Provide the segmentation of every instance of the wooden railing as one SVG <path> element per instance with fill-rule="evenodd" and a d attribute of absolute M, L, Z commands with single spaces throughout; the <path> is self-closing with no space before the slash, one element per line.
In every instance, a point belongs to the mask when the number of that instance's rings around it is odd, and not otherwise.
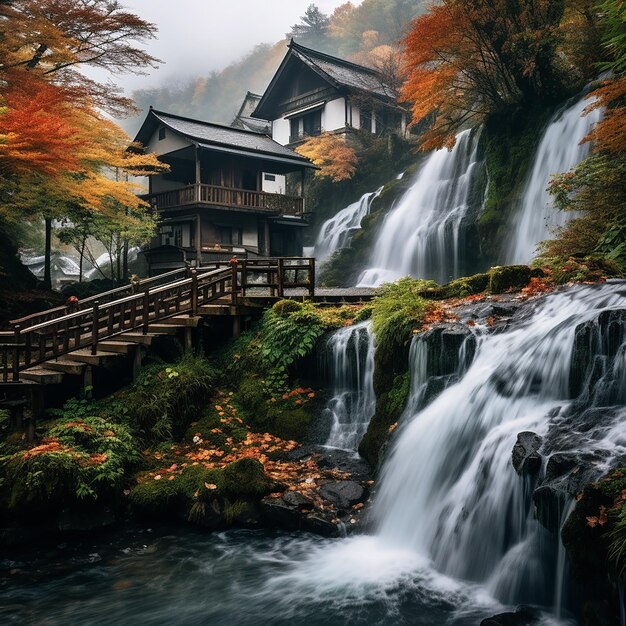
<path fill-rule="evenodd" d="M 305 288 L 310 296 L 314 296 L 315 270 L 315 259 L 292 257 L 288 258 L 243 260 L 236 263 L 215 263 L 215 269 L 191 270 L 189 277 L 176 278 L 174 272 L 156 278 L 170 277 L 165 285 L 150 285 L 147 280 L 142 283 L 145 290 L 105 302 L 91 298 L 89 307 L 73 313 L 57 315 L 58 308 L 42 312 L 38 321 L 32 315 L 14 322 L 11 330 L 0 333 L 0 383 L 20 383 L 20 371 L 79 349 L 90 348 L 93 355 L 97 352 L 99 342 L 139 328 L 146 335 L 150 324 L 181 314 L 197 315 L 200 306 L 228 297 L 228 303 L 236 307 L 239 297 L 252 295 L 255 290 L 262 292 L 258 294 L 283 297 L 287 288 Z"/>
<path fill-rule="evenodd" d="M 142 196 L 147 201 L 157 210 L 164 210 L 189 205 L 204 204 L 214 206 L 237 208 L 268 212 L 286 215 L 301 215 L 304 211 L 304 201 L 302 197 L 290 196 L 274 193 L 216 186 L 203 184 L 195 184 L 178 189 Z"/>

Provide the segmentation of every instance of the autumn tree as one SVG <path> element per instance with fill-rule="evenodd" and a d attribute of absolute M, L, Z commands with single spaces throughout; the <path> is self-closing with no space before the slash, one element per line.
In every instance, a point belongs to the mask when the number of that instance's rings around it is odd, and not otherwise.
<path fill-rule="evenodd" d="M 453 144 L 455 135 L 464 125 L 480 123 L 487 115 L 518 105 L 528 106 L 554 97 L 561 90 L 561 77 L 558 70 L 557 47 L 560 23 L 563 13 L 563 0 L 523 0 L 513 3 L 502 0 L 479 0 L 470 3 L 459 0 L 443 0 L 440 4 L 432 5 L 428 12 L 416 19 L 404 41 L 405 65 L 407 79 L 403 89 L 403 99 L 413 103 L 413 122 L 417 123 L 429 115 L 435 115 L 434 126 L 425 138 L 424 147 L 429 148 Z"/>
<path fill-rule="evenodd" d="M 158 61 L 136 45 L 154 36 L 155 27 L 125 10 L 114 0 L 7 0 L 0 4 L 0 218 L 13 221 L 28 220 L 34 223 L 43 216 L 46 224 L 46 283 L 49 287 L 49 265 L 52 219 L 61 219 L 77 207 L 115 222 L 123 215 L 154 225 L 146 215 L 147 205 L 137 197 L 138 187 L 127 180 L 129 175 L 145 175 L 166 169 L 155 156 L 127 150 L 130 139 L 102 112 L 127 113 L 135 108 L 113 85 L 97 83 L 83 75 L 85 65 L 111 71 L 140 73 Z"/>
<path fill-rule="evenodd" d="M 353 148 L 349 146 L 344 138 L 330 133 L 325 133 L 317 137 L 310 138 L 303 144 L 296 148 L 297 152 L 308 158 L 319 168 L 316 172 L 316 176 L 329 178 L 334 182 L 338 182 L 351 179 L 356 172 L 358 158 Z"/>

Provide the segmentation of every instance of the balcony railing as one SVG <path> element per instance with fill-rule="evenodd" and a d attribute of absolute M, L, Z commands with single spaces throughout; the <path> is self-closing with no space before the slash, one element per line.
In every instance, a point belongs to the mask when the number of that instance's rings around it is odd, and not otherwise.
<path fill-rule="evenodd" d="M 196 184 L 177 189 L 143 196 L 155 209 L 160 210 L 171 209 L 191 205 L 203 205 L 234 208 L 255 211 L 260 211 L 284 215 L 302 215 L 304 211 L 304 201 L 303 197 L 288 196 L 279 194 L 201 184 Z"/>

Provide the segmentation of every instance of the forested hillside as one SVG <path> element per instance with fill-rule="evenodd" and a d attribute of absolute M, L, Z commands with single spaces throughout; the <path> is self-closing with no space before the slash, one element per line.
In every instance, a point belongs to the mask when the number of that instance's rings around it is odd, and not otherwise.
<path fill-rule="evenodd" d="M 375 65 L 387 46 L 395 46 L 406 32 L 412 18 L 419 14 L 427 4 L 424 0 L 366 0 L 357 6 L 348 1 L 329 15 L 324 14 L 312 3 L 300 20 L 286 35 L 286 39 L 292 37 L 300 43 L 356 62 Z M 255 46 L 248 55 L 219 72 L 215 72 L 175 85 L 137 91 L 132 95 L 139 108 L 145 110 L 151 106 L 182 115 L 224 123 L 229 123 L 236 113 L 246 91 L 262 93 L 285 53 L 287 40 L 271 44 L 265 43 Z M 134 130 L 138 122 L 138 117 L 124 122 L 129 131 Z"/>

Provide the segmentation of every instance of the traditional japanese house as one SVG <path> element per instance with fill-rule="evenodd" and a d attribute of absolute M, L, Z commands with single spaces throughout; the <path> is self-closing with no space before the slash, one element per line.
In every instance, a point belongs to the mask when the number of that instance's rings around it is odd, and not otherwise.
<path fill-rule="evenodd" d="M 344 134 L 354 130 L 361 130 L 378 134 L 389 132 L 404 134 L 406 130 L 406 113 L 397 103 L 397 94 L 387 83 L 383 74 L 371 68 L 353 63 L 310 49 L 291 41 L 287 53 L 251 116 L 263 120 L 272 120 L 272 138 L 282 145 L 295 146 L 308 137 L 319 135 L 324 132 Z"/>
<path fill-rule="evenodd" d="M 257 256 L 289 256 L 302 254 L 302 228 L 307 224 L 303 193 L 304 174 L 307 168 L 314 167 L 307 159 L 262 133 L 187 118 L 151 109 L 134 140 L 170 166 L 170 172 L 150 177 L 148 200 L 159 214 L 159 230 L 146 253 L 151 273 L 165 271 L 186 262 L 196 265 L 216 260 L 227 260 L 235 255 L 241 258 Z"/>

